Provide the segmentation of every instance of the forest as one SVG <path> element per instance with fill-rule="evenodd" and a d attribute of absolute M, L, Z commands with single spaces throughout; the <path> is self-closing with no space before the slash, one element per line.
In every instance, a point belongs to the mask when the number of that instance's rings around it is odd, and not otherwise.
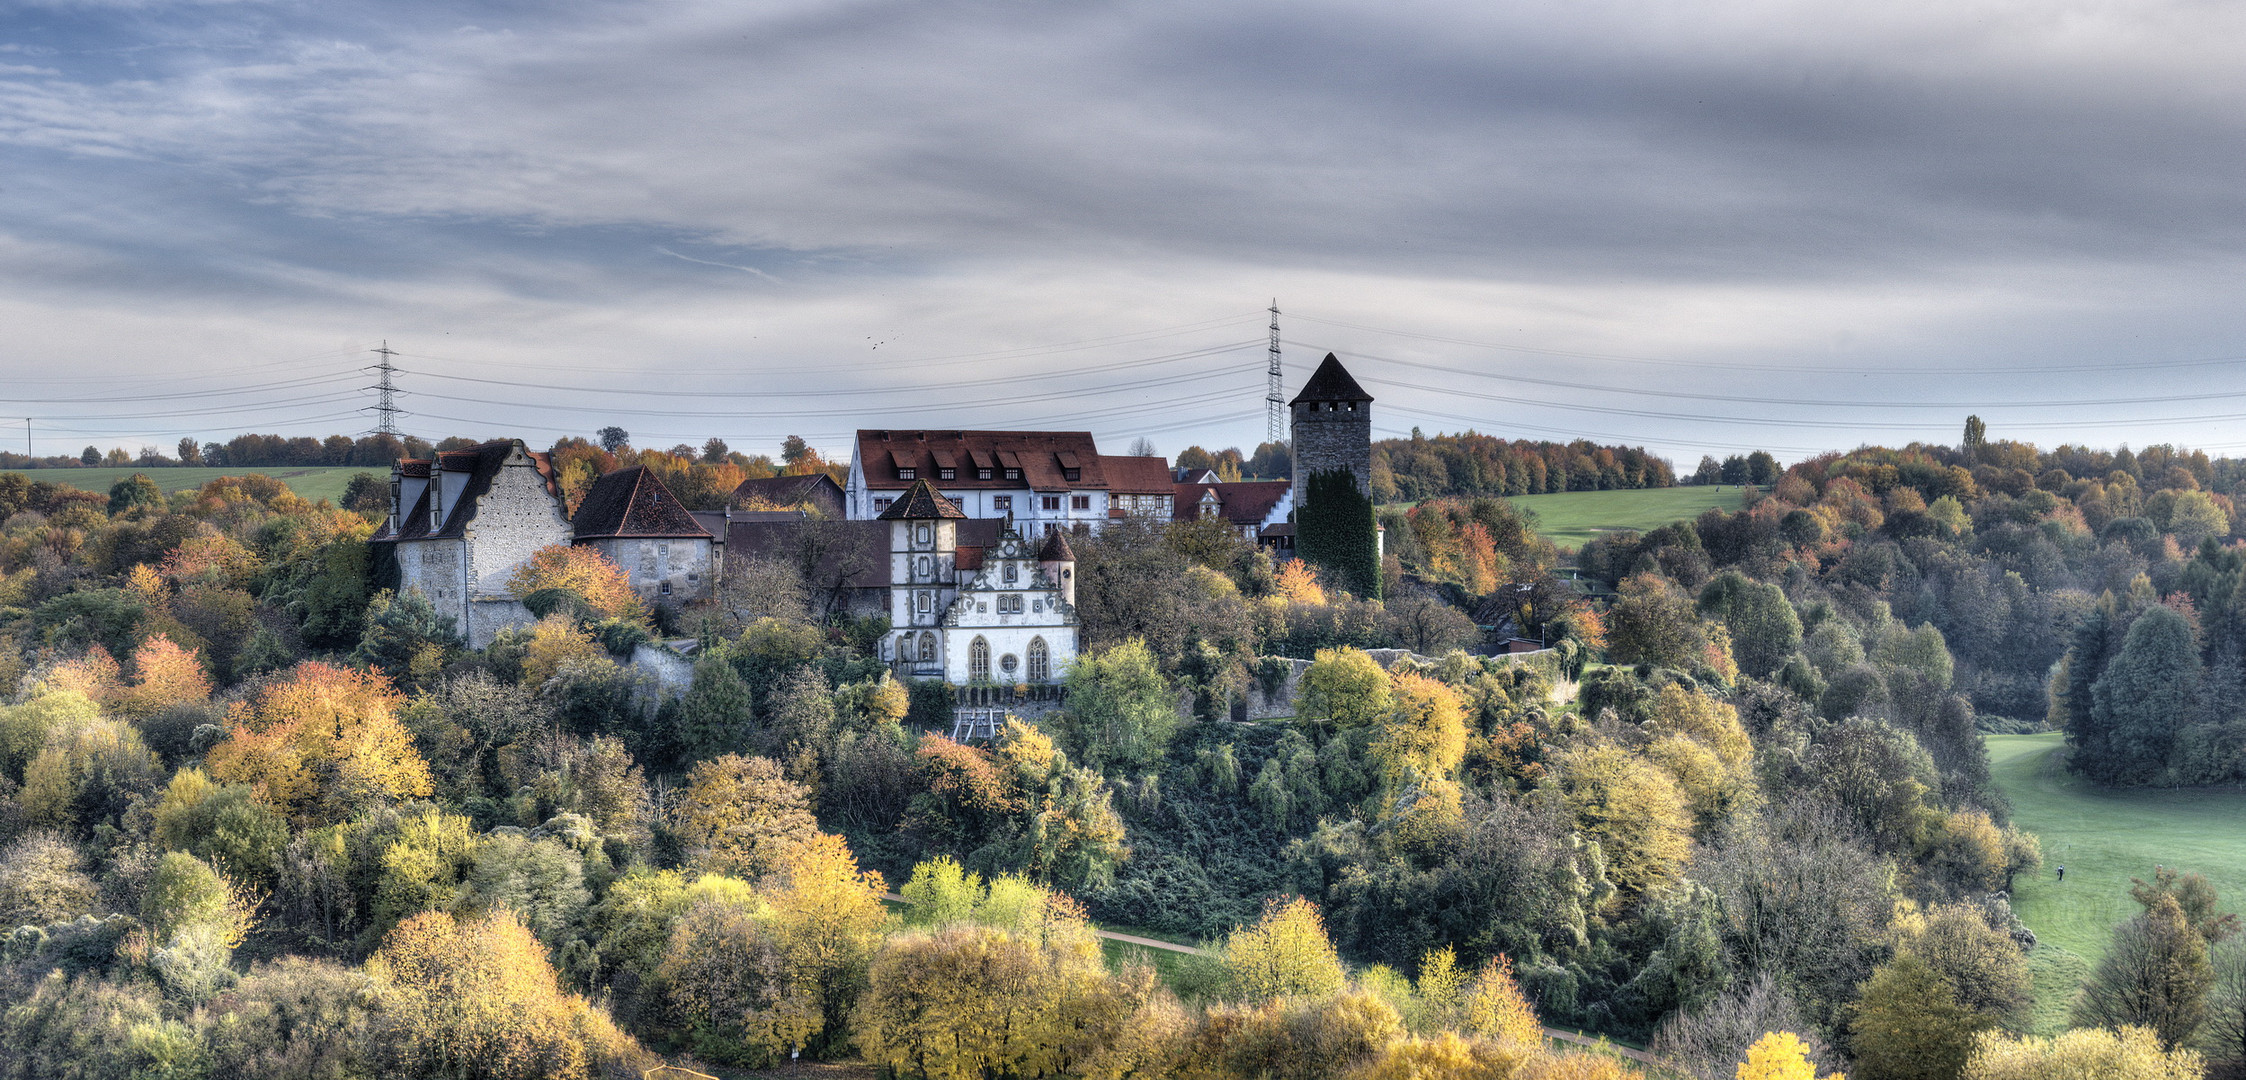
<path fill-rule="evenodd" d="M 2182 868 L 2146 879 L 2061 1034 L 2030 1032 L 2032 934 L 2009 911 L 2008 886 L 2044 860 L 1991 783 L 1980 733 L 2059 726 L 2105 784 L 2193 784 L 2241 778 L 2238 463 L 2158 447 L 2113 453 L 2001 443 L 1862 449 L 1794 464 L 1742 510 L 1587 544 L 1572 566 L 1503 495 L 1545 455 L 1466 435 L 1383 445 L 1392 478 L 1399 448 L 1472 463 L 1442 495 L 1390 511 L 1379 601 L 1242 541 L 1218 523 L 1121 523 L 1076 544 L 1085 646 L 1059 710 L 1012 722 L 989 744 L 950 741 L 951 687 L 893 679 L 871 651 L 882 622 L 823 619 L 817 590 L 785 559 L 732 566 L 718 603 L 659 617 L 691 640 L 692 686 L 671 696 L 626 660 L 659 620 L 597 556 L 554 548 L 513 582 L 546 616 L 474 652 L 419 594 L 375 591 L 366 550 L 374 514 L 308 502 L 255 475 L 169 496 L 126 480 L 106 496 L 0 476 L 0 1076 L 635 1076 L 657 1063 L 749 1070 L 803 1057 L 858 1061 L 894 1077 L 1636 1077 L 1887 1077 L 2196 1076 L 2246 1060 L 2246 940 L 2205 878 Z M 1157 966 L 1100 949 L 1095 924 L 1205 946 Z M 1648 1046 L 1660 1067 L 1547 1043 L 1539 1025 L 1580 1028 Z M 1499 620 L 1555 644 L 1525 658 L 1472 653 Z M 640 452 L 586 443 L 555 448 L 566 477 Z M 1293 693 L 1292 718 L 1232 720 L 1249 691 Z M 1671 473 L 1609 454 L 1618 484 Z"/>

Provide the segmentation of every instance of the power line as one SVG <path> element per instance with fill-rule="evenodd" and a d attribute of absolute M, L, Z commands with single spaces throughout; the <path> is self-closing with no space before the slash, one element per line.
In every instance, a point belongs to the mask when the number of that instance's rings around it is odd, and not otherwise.
<path fill-rule="evenodd" d="M 1286 433 L 1286 419 L 1283 401 L 1283 376 L 1279 319 L 1280 311 L 1274 298 L 1268 311 L 1270 315 L 1266 403 L 1267 425 L 1267 442 L 1283 443 Z"/>
<path fill-rule="evenodd" d="M 377 403 L 369 408 L 377 414 L 377 426 L 371 434 L 396 438 L 400 435 L 395 420 L 402 411 L 395 403 L 393 395 L 397 392 L 393 377 L 397 371 L 391 361 L 395 353 L 388 348 L 386 338 L 379 348 L 373 351 L 381 358 L 371 369 L 378 373 L 378 383 L 373 389 L 377 391 Z"/>

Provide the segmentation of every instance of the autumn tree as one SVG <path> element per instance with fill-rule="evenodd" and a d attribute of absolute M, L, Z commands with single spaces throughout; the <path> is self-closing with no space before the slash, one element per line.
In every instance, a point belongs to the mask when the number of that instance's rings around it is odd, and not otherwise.
<path fill-rule="evenodd" d="M 729 754 L 695 764 L 688 772 L 686 784 L 670 807 L 671 822 L 691 861 L 705 870 L 754 878 L 777 868 L 784 853 L 819 834 L 806 788 L 785 778 L 778 765 L 766 758 Z"/>
<path fill-rule="evenodd" d="M 398 924 L 366 965 L 383 1003 L 375 1039 L 379 1064 L 394 1074 L 500 1080 L 593 1077 L 617 1067 L 644 1069 L 643 1052 L 602 1013 L 563 990 L 537 939 L 505 911 L 461 923 L 443 912 L 426 912 Z"/>
<path fill-rule="evenodd" d="M 1691 599 L 1674 583 L 1656 573 L 1638 573 L 1624 579 L 1618 587 L 1618 597 L 1607 613 L 1608 654 L 1618 663 L 1645 664 L 1691 671 L 1706 663 L 1708 638 L 1699 621 Z"/>
<path fill-rule="evenodd" d="M 2143 913 L 2117 926 L 2105 954 L 2075 1002 L 2072 1020 L 2077 1027 L 2139 1026 L 2152 1030 L 2164 1048 L 2172 1048 L 2190 1039 L 2205 1016 L 2206 994 L 2213 977 L 2206 940 L 2191 926 L 2174 896 L 2160 893 Z"/>
<path fill-rule="evenodd" d="M 1246 999 L 1259 1000 L 1290 996 L 1325 996 L 1340 990 L 1345 978 L 1338 957 L 1326 933 L 1318 907 L 1307 899 L 1297 898 L 1270 901 L 1257 925 L 1236 929 L 1226 940 L 1221 954 L 1233 992 Z"/>
<path fill-rule="evenodd" d="M 509 578 L 508 587 L 517 597 L 526 597 L 545 589 L 560 589 L 576 594 L 602 616 L 640 622 L 646 615 L 642 601 L 623 570 L 593 547 L 557 544 L 541 548 Z"/>
<path fill-rule="evenodd" d="M 2078 1028 L 2049 1039 L 1990 1031 L 1978 1035 L 1961 1080 L 2050 1080 L 2054 1078 L 2096 1078 L 2100 1080 L 2198 1080 L 2206 1074 L 2203 1061 L 2195 1051 L 2164 1049 L 2153 1032 L 2137 1026 L 2118 1029 Z"/>
<path fill-rule="evenodd" d="M 265 800 L 304 821 L 317 824 L 341 820 L 364 807 L 431 793 L 431 775 L 395 712 L 402 699 L 380 676 L 306 661 L 284 679 L 259 689 L 229 714 L 227 737 L 209 751 L 206 767 L 213 780 L 254 785 Z"/>
<path fill-rule="evenodd" d="M 1966 1063 L 1976 1034 L 1995 1025 L 1993 1019 L 1960 1004 L 1934 968 L 1906 952 L 1876 970 L 1864 987 L 1850 1023 L 1851 1043 L 1856 1059 L 1855 1080 L 1927 1080 L 1958 1075 Z"/>
<path fill-rule="evenodd" d="M 1691 846 L 1691 814 L 1684 794 L 1671 774 L 1618 746 L 1604 743 L 1562 755 L 1557 762 L 1556 784 L 1564 803 L 1588 838 L 1597 840 L 1608 863 L 1609 876 L 1626 899 L 1632 901 L 1678 876 Z"/>
<path fill-rule="evenodd" d="M 1815 1065 L 1810 1061 L 1807 1047 L 1799 1036 L 1791 1032 L 1773 1032 L 1766 1035 L 1751 1046 L 1736 1071 L 1737 1080 L 1819 1080 Z M 1823 1080 L 1846 1080 L 1836 1074 Z"/>
<path fill-rule="evenodd" d="M 1306 719 L 1328 722 L 1341 729 L 1370 727 L 1388 714 L 1393 702 L 1389 675 L 1364 651 L 1352 648 L 1318 649 L 1312 664 L 1304 671 L 1297 700 L 1298 714 Z"/>
<path fill-rule="evenodd" d="M 200 659 L 193 650 L 181 648 L 163 634 L 153 634 L 137 646 L 132 657 L 133 681 L 121 704 L 122 711 L 133 716 L 149 716 L 167 707 L 207 700 L 212 689 Z"/>

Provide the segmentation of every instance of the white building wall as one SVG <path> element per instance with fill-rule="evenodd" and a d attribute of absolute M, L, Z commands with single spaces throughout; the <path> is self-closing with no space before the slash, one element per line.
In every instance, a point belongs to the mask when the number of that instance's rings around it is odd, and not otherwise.
<path fill-rule="evenodd" d="M 474 516 L 465 526 L 475 593 L 485 596 L 511 596 L 507 581 L 542 547 L 571 542 L 571 531 L 561 500 L 547 489 L 532 460 L 518 451 L 499 469 L 488 490 L 477 499 Z"/>
<path fill-rule="evenodd" d="M 1043 639 L 1050 663 L 1045 682 L 1059 682 L 1077 651 L 1077 621 L 1073 608 L 1063 601 L 1060 585 L 1047 576 L 1035 560 L 1030 540 L 1006 541 L 987 555 L 979 575 L 963 585 L 945 620 L 945 679 L 959 686 L 974 682 L 971 667 L 974 640 L 981 638 L 990 650 L 990 683 L 1010 685 L 1028 682 L 1031 642 Z M 1008 655 L 1016 661 L 1010 672 L 1005 666 Z M 1011 610 L 1013 600 L 1019 600 L 1020 612 Z M 1010 567 L 1014 572 L 1010 581 L 1005 573 Z"/>

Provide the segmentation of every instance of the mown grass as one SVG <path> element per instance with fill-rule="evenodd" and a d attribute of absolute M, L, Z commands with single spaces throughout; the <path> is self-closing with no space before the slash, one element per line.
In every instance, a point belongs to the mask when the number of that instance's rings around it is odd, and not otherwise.
<path fill-rule="evenodd" d="M 2130 896 L 2131 877 L 2150 879 L 2157 864 L 2206 875 L 2231 909 L 2246 903 L 2246 789 L 2104 789 L 2084 782 L 2058 765 L 2063 733 L 1995 735 L 1986 737 L 1994 779 L 2013 805 L 2016 825 L 2039 836 L 2044 856 L 2043 869 L 2014 883 L 2013 908 L 2038 937 L 2040 944 L 2030 960 L 2036 983 L 2035 1029 L 2041 1034 L 2063 1030 L 2068 1000 L 2105 951 L 2113 926 L 2140 910 Z"/>
<path fill-rule="evenodd" d="M 30 479 L 105 494 L 116 481 L 139 472 L 146 475 L 167 493 L 197 488 L 219 477 L 263 474 L 281 481 L 300 497 L 315 501 L 322 499 L 339 502 L 352 476 L 363 471 L 387 477 L 387 469 L 370 466 L 217 468 L 213 467 L 120 467 L 100 466 L 68 469 L 15 470 Z"/>
<path fill-rule="evenodd" d="M 1644 532 L 1681 520 L 1692 519 L 1711 507 L 1729 512 L 1739 510 L 1745 490 L 1737 484 L 1628 490 L 1574 492 L 1514 497 L 1510 502 L 1537 515 L 1537 532 L 1563 548 L 1577 548 L 1599 533 L 1626 529 Z"/>

